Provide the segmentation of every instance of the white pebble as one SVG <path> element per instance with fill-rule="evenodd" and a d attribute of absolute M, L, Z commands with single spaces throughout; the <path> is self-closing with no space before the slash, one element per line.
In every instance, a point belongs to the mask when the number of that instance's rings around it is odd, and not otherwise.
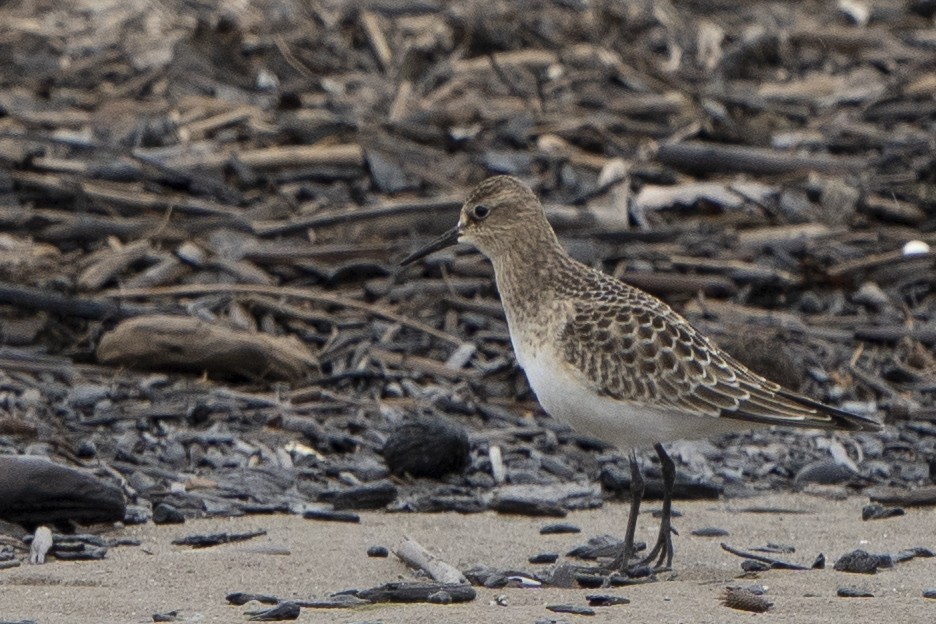
<path fill-rule="evenodd" d="M 930 250 L 930 245 L 923 241 L 919 240 L 910 240 L 902 247 L 902 254 L 905 256 L 919 255 L 928 253 Z"/>

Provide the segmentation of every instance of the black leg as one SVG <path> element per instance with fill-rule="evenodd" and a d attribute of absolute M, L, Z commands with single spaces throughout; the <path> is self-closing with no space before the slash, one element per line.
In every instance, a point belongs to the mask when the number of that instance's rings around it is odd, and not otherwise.
<path fill-rule="evenodd" d="M 631 479 L 630 488 L 631 502 L 623 547 L 620 553 L 612 563 L 610 569 L 626 573 L 630 562 L 635 553 L 634 545 L 637 519 L 641 502 L 643 497 L 645 484 L 636 457 L 636 452 L 632 449 L 629 460 Z"/>
<path fill-rule="evenodd" d="M 672 541 L 672 498 L 675 479 L 675 465 L 661 444 L 657 443 L 654 447 L 660 460 L 663 480 L 663 500 L 659 535 L 656 543 L 645 559 L 639 563 L 647 565 L 656 560 L 654 566 L 658 569 L 669 569 L 673 558 L 674 552 Z"/>

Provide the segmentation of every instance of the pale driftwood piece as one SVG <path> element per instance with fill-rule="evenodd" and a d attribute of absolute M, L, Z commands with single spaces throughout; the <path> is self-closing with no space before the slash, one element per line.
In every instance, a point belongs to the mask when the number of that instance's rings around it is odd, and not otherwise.
<path fill-rule="evenodd" d="M 151 287 L 174 283 L 191 271 L 191 267 L 181 261 L 173 255 L 167 253 L 161 255 L 160 261 L 140 273 L 125 281 L 125 285 L 132 288 L 143 287 Z"/>
<path fill-rule="evenodd" d="M 598 184 L 601 189 L 607 189 L 610 201 L 610 208 L 623 215 L 628 215 L 631 201 L 631 182 L 630 171 L 633 164 L 621 158 L 613 158 L 607 162 L 599 174 Z M 625 226 L 630 224 L 625 222 Z"/>
<path fill-rule="evenodd" d="M 738 246 L 745 250 L 754 250 L 766 247 L 781 248 L 801 248 L 806 241 L 833 236 L 841 232 L 841 229 L 832 229 L 828 225 L 817 223 L 803 223 L 770 227 L 755 228 L 738 232 L 737 237 Z"/>
<path fill-rule="evenodd" d="M 93 262 L 79 275 L 77 283 L 81 290 L 97 290 L 123 270 L 146 257 L 151 252 L 152 248 L 149 242 L 145 240 L 140 240 L 127 245 L 120 249 L 105 249 L 98 252 L 88 259 Z"/>
<path fill-rule="evenodd" d="M 30 548 L 29 561 L 30 564 L 44 564 L 46 559 L 46 555 L 53 545 L 53 536 L 51 530 L 45 526 L 39 526 L 35 530 Z"/>
<path fill-rule="evenodd" d="M 926 220 L 927 215 L 920 207 L 913 203 L 902 201 L 892 197 L 889 198 L 873 195 L 866 198 L 864 202 L 864 211 L 884 221 L 894 222 L 909 225 L 917 225 Z"/>
<path fill-rule="evenodd" d="M 283 146 L 267 148 L 250 149 L 239 151 L 214 151 L 198 154 L 191 153 L 169 158 L 165 164 L 170 167 L 183 169 L 192 167 L 203 168 L 214 168 L 222 166 L 234 157 L 248 167 L 263 169 L 282 167 L 290 167 L 294 168 L 321 165 L 364 167 L 364 152 L 360 145 L 354 144 L 333 145 Z"/>
<path fill-rule="evenodd" d="M 496 484 L 503 484 L 506 480 L 506 468 L 503 459 L 502 451 L 499 445 L 494 444 L 489 447 L 489 458 L 491 465 L 491 470 L 492 476 Z"/>
<path fill-rule="evenodd" d="M 719 172 L 744 172 L 763 175 L 778 175 L 814 171 L 822 173 L 839 173 L 860 170 L 868 165 L 865 158 L 851 158 L 822 155 L 807 155 L 755 147 L 686 141 L 661 146 L 656 155 L 656 160 L 665 165 L 698 173 Z"/>
<path fill-rule="evenodd" d="M 180 368 L 188 370 L 242 375 L 249 378 L 299 380 L 309 377 L 318 367 L 317 360 L 296 337 L 276 337 L 265 334 L 253 334 L 215 325 L 191 317 L 155 315 L 127 320 L 103 336 L 97 350 L 97 356 L 100 363 L 130 366 L 136 368 Z"/>
<path fill-rule="evenodd" d="M 180 131 L 186 131 L 191 139 L 200 139 L 209 133 L 224 127 L 239 124 L 248 120 L 252 117 L 261 115 L 260 111 L 252 107 L 246 106 L 241 106 L 229 111 L 222 112 L 208 117 L 188 122 L 180 128 Z"/>
<path fill-rule="evenodd" d="M 446 366 L 457 370 L 464 368 L 477 351 L 477 344 L 470 342 L 466 342 L 457 348 L 449 357 L 445 363 Z"/>
<path fill-rule="evenodd" d="M 670 186 L 645 185 L 635 197 L 634 208 L 640 210 L 658 210 L 680 206 L 691 206 L 703 200 L 716 204 L 725 209 L 737 209 L 743 207 L 748 199 L 759 204 L 765 202 L 769 196 L 777 191 L 775 188 L 755 182 L 737 182 L 733 183 L 711 182 L 694 182 Z"/>
<path fill-rule="evenodd" d="M 674 266 L 692 270 L 709 271 L 729 275 L 737 281 L 746 282 L 769 282 L 782 284 L 786 286 L 798 286 L 802 281 L 801 277 L 786 271 L 763 265 L 735 260 L 710 259 L 685 256 L 671 256 L 670 260 Z"/>
<path fill-rule="evenodd" d="M 361 12 L 360 17 L 361 25 L 364 30 L 372 51 L 382 70 L 386 72 L 391 65 L 392 61 L 392 52 L 381 27 L 377 16 L 373 12 L 365 10 Z"/>
<path fill-rule="evenodd" d="M 370 357 L 388 366 L 406 371 L 427 374 L 450 380 L 467 379 L 476 379 L 480 377 L 478 371 L 467 371 L 450 367 L 442 362 L 423 357 L 391 352 L 377 347 L 371 347 L 368 351 Z"/>
<path fill-rule="evenodd" d="M 572 163 L 594 169 L 599 171 L 604 168 L 608 160 L 606 157 L 590 153 L 571 144 L 561 137 L 555 134 L 543 134 L 537 138 L 537 149 L 546 154 L 554 157 L 559 156 L 566 158 Z"/>
<path fill-rule="evenodd" d="M 458 569 L 435 556 L 427 550 L 420 544 L 408 536 L 404 536 L 403 542 L 393 552 L 399 559 L 409 566 L 424 571 L 435 581 L 447 584 L 467 584 L 468 580 Z"/>

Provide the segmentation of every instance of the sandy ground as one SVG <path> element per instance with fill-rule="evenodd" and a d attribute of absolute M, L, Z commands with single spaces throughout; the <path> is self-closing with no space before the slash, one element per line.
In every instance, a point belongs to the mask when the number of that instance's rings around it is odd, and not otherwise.
<path fill-rule="evenodd" d="M 526 558 L 540 551 L 564 552 L 591 536 L 604 533 L 622 534 L 627 506 L 611 504 L 600 510 L 572 514 L 566 519 L 581 526 L 582 534 L 543 536 L 537 531 L 546 520 L 486 513 L 477 515 L 364 513 L 360 524 L 325 523 L 282 515 L 193 521 L 185 525 L 129 527 L 118 534 L 141 539 L 142 547 L 113 548 L 106 560 L 97 562 L 55 562 L 0 571 L 0 621 L 34 620 L 42 624 L 124 623 L 151 622 L 153 613 L 179 610 L 181 622 L 244 622 L 244 612 L 260 605 L 228 606 L 224 595 L 236 591 L 269 593 L 288 598 L 320 598 L 344 588 L 364 588 L 412 576 L 399 560 L 368 558 L 366 547 L 379 544 L 394 548 L 406 534 L 462 570 L 475 564 L 532 569 Z M 936 511 L 913 508 L 903 517 L 867 522 L 860 520 L 863 498 L 835 502 L 803 494 L 787 494 L 739 500 L 678 503 L 683 516 L 677 520 L 675 572 L 659 582 L 603 592 L 629 597 L 632 604 L 598 609 L 594 617 L 550 613 L 544 606 L 559 603 L 585 605 L 586 589 L 479 589 L 476 601 L 458 605 L 382 605 L 353 610 L 303 610 L 299 621 L 336 623 L 533 622 L 546 617 L 561 621 L 686 623 L 767 621 L 772 622 L 919 622 L 936 620 L 936 601 L 922 598 L 922 588 L 936 586 L 936 559 L 916 559 L 870 576 L 834 572 L 830 566 L 842 554 L 858 547 L 873 552 L 893 552 L 913 546 L 936 547 Z M 746 549 L 771 542 L 795 544 L 797 551 L 786 559 L 809 565 L 820 551 L 829 561 L 827 570 L 765 572 L 756 579 L 738 579 L 741 560 L 718 547 L 721 540 Z M 718 599 L 726 585 L 738 582 L 764 584 L 775 606 L 767 614 L 755 615 L 727 609 Z M 171 545 L 172 539 L 193 533 L 246 530 L 265 527 L 269 535 L 249 541 L 199 551 Z M 728 538 L 692 537 L 691 529 L 715 525 L 731 532 Z M 852 585 L 874 592 L 874 598 L 837 598 L 836 589 Z M 645 540 L 655 536 L 655 519 L 642 512 L 637 532 Z M 742 510 L 753 507 L 774 507 L 806 513 L 753 513 Z M 506 607 L 494 604 L 497 596 L 506 596 Z"/>

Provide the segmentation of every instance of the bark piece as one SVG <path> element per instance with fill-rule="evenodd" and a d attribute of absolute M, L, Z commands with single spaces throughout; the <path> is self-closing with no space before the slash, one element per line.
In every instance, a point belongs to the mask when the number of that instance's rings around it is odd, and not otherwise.
<path fill-rule="evenodd" d="M 171 368 L 236 375 L 256 379 L 282 379 L 294 381 L 308 377 L 318 366 L 316 359 L 296 337 L 276 337 L 265 334 L 253 334 L 207 323 L 196 318 L 162 315 L 154 315 L 127 320 L 103 337 L 96 353 L 100 363 L 150 369 Z"/>

